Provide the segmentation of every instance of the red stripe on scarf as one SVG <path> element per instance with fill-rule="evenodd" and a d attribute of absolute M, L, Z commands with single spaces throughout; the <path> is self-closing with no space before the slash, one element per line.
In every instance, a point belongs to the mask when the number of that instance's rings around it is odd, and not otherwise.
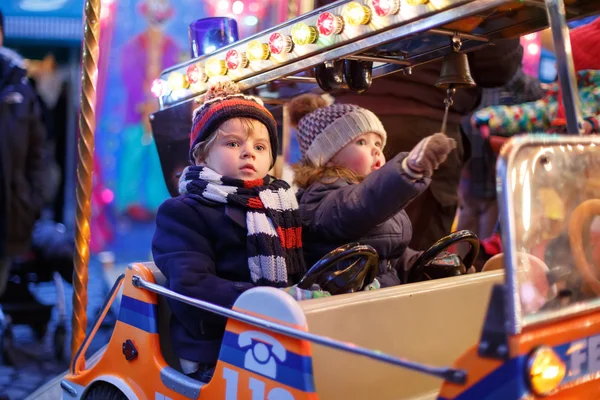
<path fill-rule="evenodd" d="M 253 180 L 244 180 L 244 187 L 247 188 L 251 188 L 264 185 L 264 180 L 262 179 L 257 179 Z"/>
<path fill-rule="evenodd" d="M 260 198 L 258 197 L 251 197 L 253 198 L 249 198 L 248 201 L 247 206 L 250 208 L 256 209 L 260 209 L 264 208 L 264 206 Z"/>
<path fill-rule="evenodd" d="M 285 228 L 277 227 L 276 230 L 278 235 L 281 242 L 282 247 L 287 249 L 294 248 L 302 248 L 302 227 Z"/>

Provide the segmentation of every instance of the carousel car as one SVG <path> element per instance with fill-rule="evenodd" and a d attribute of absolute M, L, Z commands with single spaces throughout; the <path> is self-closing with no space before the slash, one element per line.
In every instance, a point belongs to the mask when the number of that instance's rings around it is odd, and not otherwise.
<path fill-rule="evenodd" d="M 600 319 L 597 311 L 600 282 L 596 276 L 600 260 L 587 257 L 591 252 L 590 230 L 594 216 L 600 214 L 600 195 L 592 171 L 600 157 L 600 138 L 524 137 L 513 141 L 502 157 L 504 229 L 508 230 L 506 253 L 489 261 L 482 272 L 371 291 L 341 294 L 331 297 L 298 302 L 280 290 L 262 287 L 244 292 L 231 310 L 180 295 L 163 287 L 164 277 L 152 263 L 132 264 L 113 289 L 103 313 L 107 312 L 122 286 L 119 315 L 110 343 L 87 362 L 84 355 L 103 316 L 101 315 L 71 365 L 70 374 L 61 382 L 65 399 L 203 399 L 299 399 L 496 398 L 501 399 L 548 396 L 556 398 L 598 398 L 600 385 L 595 378 L 600 370 Z M 214 376 L 209 383 L 201 383 L 182 374 L 170 345 L 168 323 L 170 314 L 166 296 L 229 317 Z M 370 271 L 377 256 L 365 246 L 348 246 L 310 269 L 305 278 L 309 283 L 326 280 L 343 292 L 356 290 L 372 279 Z M 555 231 L 543 230 L 545 218 L 556 218 L 556 214 L 544 215 L 544 201 L 536 212 L 531 208 L 541 203 L 537 195 L 543 188 L 577 193 L 572 201 L 565 201 Z M 360 253 L 366 261 L 358 264 L 349 280 L 335 281 L 335 260 Z M 551 236 L 558 239 L 565 231 L 570 241 L 560 256 L 548 250 L 541 260 L 532 253 Z M 451 368 L 430 366 L 454 364 Z"/>

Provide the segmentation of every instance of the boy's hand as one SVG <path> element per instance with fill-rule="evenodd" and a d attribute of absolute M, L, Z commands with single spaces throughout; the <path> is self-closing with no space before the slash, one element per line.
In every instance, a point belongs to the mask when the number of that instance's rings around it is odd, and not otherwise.
<path fill-rule="evenodd" d="M 321 290 L 317 285 L 313 285 L 312 290 L 307 290 L 298 288 L 297 285 L 293 285 L 293 286 L 281 289 L 293 297 L 298 301 L 326 297 L 330 297 L 331 295 L 329 292 Z"/>
<path fill-rule="evenodd" d="M 424 176 L 430 177 L 440 164 L 444 162 L 449 154 L 456 146 L 456 141 L 442 133 L 436 133 L 420 141 L 410 152 L 406 159 L 406 165 L 413 173 Z"/>

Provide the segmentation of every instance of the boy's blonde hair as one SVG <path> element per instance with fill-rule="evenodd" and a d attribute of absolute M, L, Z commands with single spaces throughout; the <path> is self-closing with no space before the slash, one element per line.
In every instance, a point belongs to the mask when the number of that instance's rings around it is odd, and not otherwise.
<path fill-rule="evenodd" d="M 360 183 L 364 178 L 347 167 L 336 165 L 315 166 L 310 160 L 304 158 L 292 166 L 294 174 L 294 184 L 300 188 L 305 189 L 316 182 L 327 184 L 333 183 L 339 179 L 342 179 L 349 183 L 354 184 Z"/>
<path fill-rule="evenodd" d="M 192 150 L 193 157 L 196 164 L 205 162 L 209 152 L 214 145 L 219 136 L 226 131 L 222 127 L 229 123 L 233 118 L 224 122 L 213 132 L 209 135 L 207 139 L 196 144 Z M 239 117 L 238 118 L 248 136 L 254 128 L 255 119 L 244 117 Z M 271 164 L 273 161 L 271 151 L 269 154 Z M 272 146 L 270 139 L 269 140 L 269 145 Z"/>

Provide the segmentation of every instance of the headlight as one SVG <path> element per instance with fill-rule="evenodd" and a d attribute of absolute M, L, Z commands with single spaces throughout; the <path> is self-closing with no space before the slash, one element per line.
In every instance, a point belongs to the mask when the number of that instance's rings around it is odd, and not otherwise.
<path fill-rule="evenodd" d="M 528 371 L 527 375 L 531 388 L 535 394 L 542 395 L 548 394 L 557 388 L 562 381 L 566 373 L 566 367 L 564 363 L 554 351 L 550 347 L 542 346 L 533 352 L 528 359 Z"/>

